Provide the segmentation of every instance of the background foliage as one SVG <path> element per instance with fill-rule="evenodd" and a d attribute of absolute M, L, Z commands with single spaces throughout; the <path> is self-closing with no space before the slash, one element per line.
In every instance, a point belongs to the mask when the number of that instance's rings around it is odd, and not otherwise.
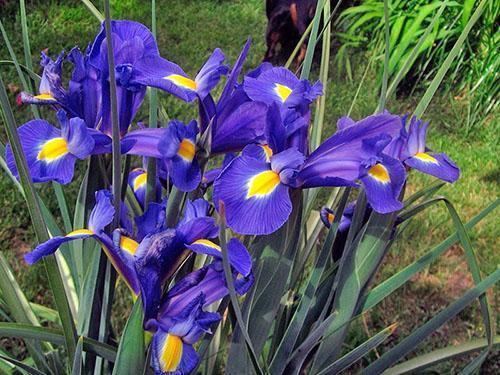
<path fill-rule="evenodd" d="M 454 185 L 440 191 L 454 201 L 463 219 L 469 219 L 498 195 L 499 170 L 498 165 L 499 146 L 498 137 L 498 35 L 494 29 L 499 10 L 495 2 L 488 2 L 485 12 L 471 34 L 442 90 L 435 97 L 425 117 L 432 123 L 431 137 L 434 147 L 447 153 L 462 167 L 462 178 Z M 179 63 L 189 73 L 194 73 L 214 47 L 220 46 L 231 61 L 235 59 L 247 36 L 251 35 L 254 41 L 246 67 L 257 66 L 264 52 L 265 14 L 262 1 L 172 1 L 158 1 L 158 43 L 163 56 Z M 359 83 L 366 71 L 366 78 L 350 114 L 356 119 L 374 112 L 377 106 L 380 71 L 377 63 L 366 69 L 369 60 L 381 61 L 384 46 L 379 41 L 383 32 L 383 2 L 365 1 L 361 6 L 344 12 L 337 33 L 342 47 L 332 50 L 339 63 L 330 65 L 329 92 L 325 105 L 325 136 L 331 133 L 339 116 L 349 112 Z M 378 307 L 366 314 L 363 321 L 355 324 L 348 341 L 350 350 L 395 320 L 400 324 L 395 337 L 405 336 L 471 287 L 472 281 L 466 272 L 460 246 L 453 246 L 443 257 Z M 7 177 L 0 178 L 2 213 L 0 220 L 1 251 L 13 265 L 15 273 L 28 300 L 50 306 L 52 302 L 46 287 L 45 274 L 40 266 L 27 269 L 21 259 L 22 254 L 33 247 L 34 238 L 22 197 Z M 96 19 L 90 16 L 86 7 L 75 1 L 34 2 L 28 4 L 28 20 L 33 58 L 37 62 L 38 51 L 46 48 L 55 55 L 62 46 L 68 51 L 78 40 L 82 44 L 91 39 L 98 27 Z M 397 98 L 395 94 L 390 97 L 387 106 L 392 112 L 405 112 L 415 107 L 423 92 L 463 28 L 475 4 L 448 2 L 443 13 L 443 19 L 439 21 L 411 68 L 409 82 L 402 83 L 407 95 Z M 452 227 L 446 209 L 438 206 L 427 211 L 411 224 L 389 254 L 376 281 L 383 280 L 419 257 L 432 245 L 446 237 Z M 391 51 L 391 74 L 397 72 L 442 3 L 424 5 L 420 2 L 393 1 L 391 7 L 391 45 L 404 46 Z M 443 327 L 412 355 L 420 354 L 453 342 L 459 343 L 482 333 L 478 308 L 469 308 Z M 494 215 L 481 222 L 471 234 L 482 269 L 487 274 L 492 273 L 500 262 L 499 253 L 495 250 L 497 232 Z M 2 20 L 18 57 L 23 55 L 18 2 L 8 1 L 2 10 Z M 112 2 L 113 17 L 134 19 L 149 25 L 150 3 L 128 0 Z M 115 322 L 123 328 L 123 309 L 130 304 L 124 291 L 118 291 Z M 1 66 L 13 99 L 19 87 L 15 70 Z M 187 106 L 168 98 L 161 98 L 172 118 L 188 110 Z M 27 354 L 20 341 L 3 339 L 2 349 L 12 349 L 22 359 Z M 428 184 L 429 178 L 421 176 L 410 176 L 415 190 Z M 18 124 L 32 116 L 29 108 L 20 108 L 16 113 Z M 41 192 L 54 212 L 57 205 L 49 190 L 44 187 Z M 371 12 L 379 12 L 372 22 L 361 22 L 362 30 L 355 23 Z M 463 364 L 460 359 L 442 366 L 441 371 L 447 371 Z M 490 356 L 487 366 L 494 372 L 498 357 L 498 353 Z M 0 45 L 0 59 L 9 59 L 5 45 Z M 74 183 L 68 195 L 76 196 L 79 183 Z M 373 361 L 379 354 L 374 353 L 364 361 Z M 50 325 L 53 318 L 49 313 L 44 322 Z M 147 119 L 147 113 L 141 113 L 137 119 Z M 372 10 L 359 10 L 368 5 Z M 350 79 L 343 77 L 347 69 Z M 318 75 L 316 65 L 312 74 Z M 358 40 L 352 35 L 362 35 Z M 3 132 L 0 139 L 5 143 Z"/>

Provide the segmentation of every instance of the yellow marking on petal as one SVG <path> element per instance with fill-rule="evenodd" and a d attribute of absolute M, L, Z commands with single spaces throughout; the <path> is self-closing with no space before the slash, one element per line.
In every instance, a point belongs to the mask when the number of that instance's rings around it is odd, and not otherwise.
<path fill-rule="evenodd" d="M 134 240 L 130 238 L 125 236 L 121 236 L 120 239 L 120 248 L 125 251 L 134 256 L 136 252 L 139 245 L 139 243 Z"/>
<path fill-rule="evenodd" d="M 195 91 L 197 87 L 197 86 L 196 82 L 187 77 L 185 77 L 181 75 L 176 74 L 173 74 L 166 76 L 163 78 L 172 82 L 176 85 L 187 89 Z"/>
<path fill-rule="evenodd" d="M 68 153 L 68 145 L 65 139 L 59 137 L 51 139 L 44 143 L 40 151 L 37 156 L 37 160 L 42 160 L 47 162 L 51 162 L 56 160 L 62 157 Z"/>
<path fill-rule="evenodd" d="M 186 138 L 184 138 L 180 144 L 179 149 L 177 153 L 180 157 L 186 161 L 191 162 L 193 159 L 195 155 L 195 144 L 190 140 Z"/>
<path fill-rule="evenodd" d="M 281 99 L 283 101 L 281 102 L 285 102 L 292 92 L 292 89 L 287 86 L 276 83 L 275 86 L 275 91 Z"/>
<path fill-rule="evenodd" d="M 260 173 L 254 176 L 249 180 L 248 185 L 248 190 L 246 198 L 257 197 L 257 198 L 265 196 L 273 192 L 280 182 L 279 174 L 271 170 L 269 170 Z"/>
<path fill-rule="evenodd" d="M 331 213 L 328 213 L 327 215 L 327 219 L 330 224 L 332 224 L 335 218 L 335 215 Z"/>
<path fill-rule="evenodd" d="M 93 235 L 94 233 L 94 232 L 88 229 L 78 229 L 66 234 L 65 238 L 66 237 L 71 237 L 81 235 Z"/>
<path fill-rule="evenodd" d="M 261 145 L 266 155 L 266 161 L 269 162 L 270 162 L 270 159 L 273 154 L 273 152 L 269 145 L 265 144 L 266 145 Z"/>
<path fill-rule="evenodd" d="M 176 371 L 180 363 L 182 357 L 183 349 L 183 344 L 181 338 L 175 335 L 167 334 L 165 342 L 160 352 L 160 360 L 161 368 L 163 372 L 172 372 Z"/>
<path fill-rule="evenodd" d="M 390 178 L 387 170 L 382 164 L 378 163 L 371 167 L 368 172 L 369 175 L 380 182 L 385 183 L 383 184 L 390 182 Z"/>
<path fill-rule="evenodd" d="M 142 173 L 135 178 L 133 184 L 133 190 L 136 191 L 145 185 L 147 181 L 147 172 L 143 172 L 145 173 Z"/>
<path fill-rule="evenodd" d="M 44 93 L 34 96 L 35 99 L 42 100 L 55 100 L 55 98 L 49 93 Z"/>
<path fill-rule="evenodd" d="M 424 152 L 418 152 L 414 157 L 425 163 L 430 163 L 439 164 L 438 160 L 429 154 Z"/>
<path fill-rule="evenodd" d="M 220 252 L 221 251 L 221 247 L 218 245 L 209 240 L 205 239 L 200 239 L 193 242 L 192 245 L 203 245 L 214 249 Z"/>

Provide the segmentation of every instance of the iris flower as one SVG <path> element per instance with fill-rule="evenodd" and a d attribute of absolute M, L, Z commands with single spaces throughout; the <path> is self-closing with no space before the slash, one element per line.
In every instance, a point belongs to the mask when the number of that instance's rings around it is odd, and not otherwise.
<path fill-rule="evenodd" d="M 63 236 L 57 236 L 39 245 L 32 251 L 24 256 L 26 261 L 30 265 L 37 262 L 42 258 L 55 252 L 62 244 L 67 242 L 89 238 L 93 238 L 100 242 L 106 254 L 117 271 L 135 295 L 139 293 L 139 283 L 136 275 L 133 270 L 134 256 L 137 246 L 127 238 L 123 238 L 119 248 L 113 245 L 113 241 L 103 230 L 112 222 L 115 212 L 112 202 L 112 194 L 105 190 L 101 190 L 95 193 L 96 204 L 90 214 L 87 227 L 77 229 Z"/>
<path fill-rule="evenodd" d="M 365 186 L 368 200 L 375 210 L 382 213 L 395 211 L 403 207 L 398 198 L 405 179 L 405 170 L 399 161 L 381 153 L 395 134 L 400 132 L 400 122 L 398 117 L 386 113 L 378 115 L 371 116 L 353 125 L 344 127 L 326 141 L 307 158 L 294 147 L 287 147 L 287 133 L 283 125 L 277 124 L 269 133 L 270 145 L 248 145 L 240 156 L 234 159 L 214 182 L 214 202 L 217 208 L 220 200 L 225 204 L 228 225 L 238 233 L 249 234 L 269 234 L 281 227 L 287 221 L 292 209 L 289 193 L 290 188 L 307 188 L 323 186 L 357 186 L 356 180 L 360 180 Z"/>
<path fill-rule="evenodd" d="M 203 333 L 211 333 L 210 326 L 220 320 L 220 314 L 205 312 L 204 308 L 225 297 L 229 293 L 221 260 L 215 260 L 214 262 L 185 276 L 169 290 L 161 304 L 157 319 L 149 321 L 149 328 L 156 329 L 152 342 L 153 352 L 152 364 L 157 374 L 180 373 L 189 373 L 195 368 L 199 361 L 199 357 L 192 345 L 197 342 Z M 238 264 L 243 267 L 238 271 L 233 267 L 233 276 L 236 292 L 241 295 L 245 294 L 253 283 L 253 276 L 251 272 L 251 262 L 249 254 L 244 249 L 243 245 L 239 244 L 242 251 L 237 255 L 233 253 L 232 265 L 236 264 L 233 259 L 239 258 Z"/>
<path fill-rule="evenodd" d="M 158 88 L 176 96 L 185 101 L 190 102 L 199 97 L 202 101 L 218 83 L 221 76 L 227 74 L 228 68 L 223 62 L 225 58 L 221 50 L 217 48 L 208 59 L 194 79 L 189 78 L 187 74 L 176 64 L 165 59 L 156 54 L 152 54 L 142 57 L 132 64 L 125 66 L 116 66 L 120 73 L 120 81 L 123 85 L 129 87 L 138 86 L 149 86 Z"/>
<path fill-rule="evenodd" d="M 44 182 L 53 180 L 63 184 L 69 183 L 73 177 L 75 160 L 84 159 L 94 152 L 96 141 L 81 118 L 67 118 L 65 112 L 61 110 L 57 116 L 62 129 L 57 128 L 44 120 L 32 120 L 18 128 L 18 133 L 25 156 L 30 174 L 34 182 Z M 19 178 L 17 169 L 11 147 L 7 144 L 6 151 L 6 159 L 8 167 L 15 176 Z M 98 145 L 101 140 L 97 139 Z"/>
<path fill-rule="evenodd" d="M 422 121 L 412 117 L 407 132 L 406 129 L 406 117 L 402 117 L 403 126 L 401 136 L 393 143 L 400 144 L 400 151 L 396 153 L 406 166 L 419 171 L 433 176 L 447 182 L 453 183 L 459 178 L 460 171 L 454 162 L 444 153 L 436 153 L 429 150 L 426 146 L 426 134 L 428 123 L 422 124 Z"/>

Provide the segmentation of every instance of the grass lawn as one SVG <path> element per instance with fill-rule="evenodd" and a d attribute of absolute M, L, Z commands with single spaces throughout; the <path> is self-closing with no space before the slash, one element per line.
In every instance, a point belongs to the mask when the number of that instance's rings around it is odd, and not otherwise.
<path fill-rule="evenodd" d="M 190 74 L 194 75 L 215 47 L 220 47 L 232 64 L 249 35 L 254 40 L 245 68 L 258 66 L 265 51 L 264 38 L 266 22 L 263 0 L 157 0 L 158 42 L 162 56 L 176 62 Z M 498 113 L 466 137 L 463 132 L 465 113 L 463 100 L 438 94 L 424 116 L 431 124 L 429 138 L 431 148 L 447 153 L 461 167 L 462 173 L 459 181 L 442 189 L 441 193 L 454 203 L 463 220 L 467 221 L 499 196 L 500 159 Z M 460 247 L 453 247 L 439 261 L 391 297 L 366 317 L 366 327 L 354 330 L 353 343 L 363 338 L 367 330 L 372 334 L 396 320 L 401 324 L 397 335 L 404 336 L 409 332 L 459 296 L 472 282 L 466 271 L 465 259 Z M 28 10 L 28 23 L 34 61 L 38 62 L 38 51 L 47 48 L 53 57 L 63 49 L 68 51 L 75 45 L 85 48 L 99 30 L 99 23 L 79 1 L 33 1 Z M 31 300 L 43 303 L 50 303 L 43 271 L 39 265 L 28 269 L 20 257 L 34 245 L 28 214 L 21 196 L 3 171 L 0 180 L 0 251 L 8 257 L 25 292 Z M 444 205 L 427 210 L 414 220 L 404 235 L 393 248 L 378 277 L 382 280 L 416 259 L 447 236 L 453 228 Z M 339 117 L 348 113 L 367 60 L 360 54 L 353 57 L 354 81 L 348 81 L 332 60 L 327 92 L 326 128 L 323 136 L 331 134 Z M 498 212 L 494 212 L 470 233 L 484 274 L 491 273 L 500 263 L 500 253 L 497 246 L 498 226 Z M 445 326 L 419 349 L 420 352 L 458 342 L 483 333 L 475 306 Z M 112 2 L 113 18 L 127 18 L 150 24 L 149 1 L 122 0 Z M 377 104 L 378 92 L 374 74 L 370 72 L 350 115 L 356 119 L 374 112 Z M 18 58 L 23 56 L 20 22 L 16 14 L 16 1 L 11 1 L 1 16 Z M 396 113 L 410 112 L 414 109 L 422 94 L 417 92 L 412 98 L 390 99 L 387 108 Z M 161 99 L 170 116 L 187 120 L 186 111 L 189 107 L 163 95 Z M 411 174 L 408 185 L 411 192 L 433 181 L 426 176 Z M 5 69 L 6 84 L 11 84 L 12 99 L 19 83 L 13 69 Z M 31 114 L 28 108 L 20 108 L 16 114 L 19 124 L 29 119 Z M 50 195 L 50 185 L 41 189 L 55 211 L 56 205 Z M 67 195 L 70 202 L 78 188 L 78 183 L 74 181 Z M 9 59 L 7 49 L 0 43 L 0 60 Z M 147 120 L 147 114 L 143 111 L 135 120 Z M 7 141 L 2 129 L 0 136 L 2 143 Z M 452 371 L 451 367 L 443 367 L 443 371 Z"/>

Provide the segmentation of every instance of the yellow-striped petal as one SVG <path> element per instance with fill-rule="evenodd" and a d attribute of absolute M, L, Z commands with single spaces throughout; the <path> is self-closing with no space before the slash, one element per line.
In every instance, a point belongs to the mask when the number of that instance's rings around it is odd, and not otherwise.
<path fill-rule="evenodd" d="M 389 174 L 387 170 L 382 164 L 378 163 L 377 163 L 369 169 L 368 174 L 373 178 L 380 182 L 385 184 L 390 182 L 390 179 Z"/>
<path fill-rule="evenodd" d="M 136 252 L 139 245 L 139 243 L 134 240 L 130 238 L 125 236 L 121 236 L 120 239 L 120 248 L 125 251 L 134 256 Z"/>
<path fill-rule="evenodd" d="M 176 85 L 190 90 L 195 91 L 197 87 L 197 86 L 196 82 L 187 77 L 180 75 L 176 74 L 173 74 L 166 76 L 163 78 L 172 82 Z"/>
<path fill-rule="evenodd" d="M 61 137 L 57 137 L 59 138 L 54 138 L 49 140 L 44 143 L 42 147 L 37 156 L 37 160 L 42 160 L 47 162 L 51 162 L 56 160 L 64 156 L 69 153 L 67 141 Z"/>
<path fill-rule="evenodd" d="M 183 344 L 181 338 L 175 335 L 167 334 L 164 345 L 161 350 L 160 360 L 161 368 L 163 372 L 172 372 L 176 371 L 180 363 L 182 357 L 183 349 Z"/>
<path fill-rule="evenodd" d="M 254 176 L 249 180 L 248 185 L 248 190 L 246 198 L 257 197 L 257 198 L 265 196 L 273 192 L 279 184 L 280 182 L 279 174 L 271 170 L 269 170 L 260 173 Z"/>
<path fill-rule="evenodd" d="M 280 84 L 276 83 L 275 86 L 275 91 L 281 99 L 283 103 L 284 102 L 285 102 L 292 92 L 292 89 L 287 86 Z"/>
<path fill-rule="evenodd" d="M 194 245 L 201 245 L 209 247 L 216 250 L 220 252 L 221 251 L 221 247 L 218 245 L 207 239 L 198 239 L 191 244 Z"/>
<path fill-rule="evenodd" d="M 179 149 L 177 153 L 182 159 L 188 162 L 192 162 L 194 158 L 195 154 L 195 144 L 190 140 L 186 138 L 185 137 L 180 144 Z"/>
<path fill-rule="evenodd" d="M 92 235 L 94 234 L 93 231 L 92 231 L 88 229 L 78 229 L 66 234 L 65 238 L 66 237 L 70 237 L 82 235 Z"/>
<path fill-rule="evenodd" d="M 434 157 L 429 154 L 424 152 L 419 152 L 421 153 L 417 153 L 414 157 L 418 159 L 423 162 L 428 163 L 439 164 L 439 162 Z"/>
<path fill-rule="evenodd" d="M 145 185 L 147 181 L 147 173 L 145 172 L 143 173 L 142 173 L 135 178 L 133 184 L 133 190 L 136 191 Z"/>

